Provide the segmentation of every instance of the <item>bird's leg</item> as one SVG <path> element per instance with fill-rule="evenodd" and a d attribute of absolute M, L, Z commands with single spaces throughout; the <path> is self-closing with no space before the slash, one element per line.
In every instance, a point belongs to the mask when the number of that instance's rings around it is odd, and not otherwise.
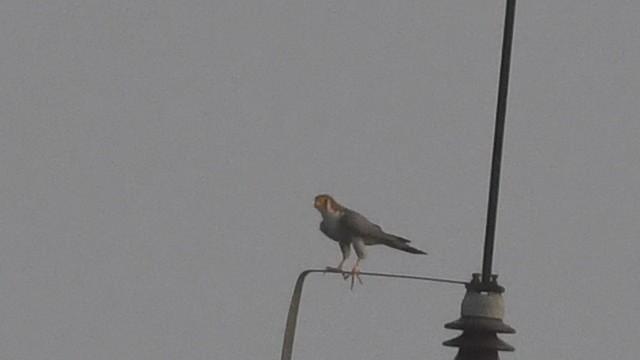
<path fill-rule="evenodd" d="M 327 266 L 325 269 L 326 271 L 333 272 L 341 273 L 344 279 L 346 280 L 349 276 L 349 274 L 344 272 L 344 271 L 342 268 L 343 265 L 346 260 L 346 258 L 343 258 L 340 262 L 335 268 L 333 267 Z"/>
<path fill-rule="evenodd" d="M 351 276 L 351 290 L 353 290 L 353 289 L 356 277 L 361 285 L 362 281 L 359 274 L 360 274 L 360 259 L 357 259 L 357 260 L 353 268 L 352 268 L 350 276 Z M 347 277 L 349 276 L 348 274 Z"/>
<path fill-rule="evenodd" d="M 349 257 L 350 255 L 350 250 L 351 244 L 348 242 L 344 241 L 340 241 L 339 243 L 341 252 L 342 254 L 342 259 L 336 268 L 328 267 L 325 269 L 328 271 L 341 273 L 345 280 L 349 277 L 348 273 L 344 272 L 342 268 L 343 265 Z"/>

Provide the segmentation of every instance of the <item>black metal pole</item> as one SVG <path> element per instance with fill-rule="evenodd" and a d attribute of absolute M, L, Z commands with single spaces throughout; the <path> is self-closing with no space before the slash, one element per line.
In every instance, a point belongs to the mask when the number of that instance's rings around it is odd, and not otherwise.
<path fill-rule="evenodd" d="M 492 264 L 496 223 L 500 175 L 506 110 L 509 76 L 511 54 L 516 0 L 506 0 L 505 22 L 502 49 L 502 55 L 499 82 L 495 132 L 491 173 L 487 220 L 485 238 L 484 252 L 482 274 L 482 283 L 489 284 L 492 271 Z"/>

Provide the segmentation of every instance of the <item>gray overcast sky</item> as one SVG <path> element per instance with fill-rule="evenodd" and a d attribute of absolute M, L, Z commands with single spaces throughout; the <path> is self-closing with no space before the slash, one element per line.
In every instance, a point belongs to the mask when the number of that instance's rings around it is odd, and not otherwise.
<path fill-rule="evenodd" d="M 504 1 L 125 1 L 22 0 L 1 2 L 0 17 L 0 354 L 3 359 L 279 359 L 288 302 L 299 271 L 337 264 L 340 249 L 318 231 L 319 216 L 311 204 L 316 193 L 327 192 L 430 253 L 426 258 L 381 248 L 372 248 L 362 270 L 467 279 L 480 270 L 504 7 Z M 640 212 L 640 70 L 640 1 L 522 0 L 518 2 L 494 269 L 506 289 L 506 322 L 519 332 L 501 337 L 517 350 L 502 359 L 635 359 L 640 350 L 639 216 Z M 460 332 L 443 329 L 445 323 L 457 319 L 464 290 L 458 286 L 371 278 L 353 291 L 337 275 L 310 276 L 302 304 L 294 359 L 453 359 L 457 350 L 440 345 Z"/>

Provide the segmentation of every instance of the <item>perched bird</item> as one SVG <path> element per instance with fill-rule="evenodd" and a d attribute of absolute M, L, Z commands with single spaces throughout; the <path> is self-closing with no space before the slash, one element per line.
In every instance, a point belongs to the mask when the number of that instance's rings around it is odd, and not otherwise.
<path fill-rule="evenodd" d="M 343 272 L 342 266 L 350 255 L 350 249 L 352 245 L 357 255 L 357 260 L 350 274 L 344 275 L 346 280 L 351 275 L 351 289 L 356 277 L 361 284 L 362 282 L 359 276 L 360 270 L 360 262 L 366 258 L 366 246 L 381 244 L 413 254 L 428 254 L 409 245 L 409 240 L 384 232 L 381 227 L 371 222 L 364 216 L 339 204 L 330 195 L 322 194 L 315 197 L 314 207 L 321 213 L 323 219 L 320 225 L 320 229 L 325 235 L 339 244 L 343 256 L 337 267 L 326 267 L 330 271 Z"/>

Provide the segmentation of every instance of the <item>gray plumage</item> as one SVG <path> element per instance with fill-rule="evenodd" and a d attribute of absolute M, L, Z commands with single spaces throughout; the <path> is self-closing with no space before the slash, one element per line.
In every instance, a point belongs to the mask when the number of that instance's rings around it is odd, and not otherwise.
<path fill-rule="evenodd" d="M 342 214 L 337 221 L 337 227 L 333 228 L 327 225 L 326 220 L 323 220 L 320 224 L 320 230 L 328 237 L 338 242 L 343 253 L 350 252 L 349 244 L 353 245 L 354 249 L 361 259 L 366 259 L 366 250 L 363 245 L 368 246 L 382 244 L 396 249 L 415 254 L 426 254 L 428 253 L 408 245 L 411 241 L 395 235 L 384 232 L 380 226 L 371 222 L 364 216 L 348 208 L 342 207 L 340 210 Z"/>

